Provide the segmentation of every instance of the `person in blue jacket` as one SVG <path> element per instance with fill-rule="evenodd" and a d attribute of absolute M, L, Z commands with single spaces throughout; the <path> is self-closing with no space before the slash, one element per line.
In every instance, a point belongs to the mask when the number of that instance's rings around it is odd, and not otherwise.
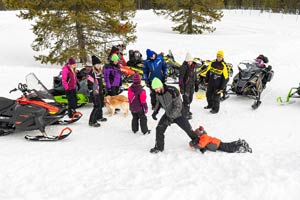
<path fill-rule="evenodd" d="M 150 93 L 152 109 L 155 107 L 156 101 L 156 95 L 154 90 L 152 89 L 151 84 L 152 80 L 156 77 L 162 81 L 164 83 L 167 77 L 167 66 L 162 56 L 149 49 L 146 50 L 147 59 L 144 61 L 143 72 L 144 79 L 147 85 L 150 89 Z"/>

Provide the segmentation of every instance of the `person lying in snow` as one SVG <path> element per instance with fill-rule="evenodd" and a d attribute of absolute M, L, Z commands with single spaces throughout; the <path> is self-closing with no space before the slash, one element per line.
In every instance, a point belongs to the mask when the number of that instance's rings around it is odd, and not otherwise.
<path fill-rule="evenodd" d="M 239 139 L 239 140 L 227 143 L 223 142 L 219 139 L 214 137 L 209 136 L 206 131 L 205 131 L 203 126 L 198 127 L 194 132 L 198 135 L 199 139 L 199 141 L 196 145 L 190 142 L 190 147 L 195 150 L 199 149 L 203 154 L 207 150 L 214 151 L 221 151 L 231 153 L 244 153 L 248 152 L 252 153 L 252 149 L 250 148 L 248 143 L 244 140 Z"/>

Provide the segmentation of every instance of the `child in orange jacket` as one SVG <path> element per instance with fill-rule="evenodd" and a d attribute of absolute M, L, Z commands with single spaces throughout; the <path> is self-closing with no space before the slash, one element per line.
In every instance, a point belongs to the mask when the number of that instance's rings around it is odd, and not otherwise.
<path fill-rule="evenodd" d="M 207 132 L 205 131 L 203 126 L 201 126 L 194 131 L 198 136 L 199 137 L 199 141 L 197 145 L 194 145 L 190 143 L 190 147 L 195 150 L 198 149 L 203 153 L 207 150 L 214 151 L 214 152 L 218 150 L 221 151 L 231 153 L 244 153 L 248 152 L 252 153 L 252 149 L 250 148 L 248 143 L 244 140 L 239 139 L 239 140 L 227 143 L 222 142 L 220 139 L 207 135 Z"/>

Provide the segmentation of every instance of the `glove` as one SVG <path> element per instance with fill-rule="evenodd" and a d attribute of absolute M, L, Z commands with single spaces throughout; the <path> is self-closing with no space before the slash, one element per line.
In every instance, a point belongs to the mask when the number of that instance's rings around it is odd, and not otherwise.
<path fill-rule="evenodd" d="M 223 93 L 223 90 L 216 90 L 216 94 L 220 94 Z"/>
<path fill-rule="evenodd" d="M 203 155 L 206 151 L 206 148 L 203 148 L 201 149 L 200 150 Z"/>
<path fill-rule="evenodd" d="M 150 87 L 150 82 L 148 81 L 147 80 L 146 85 L 149 89 Z"/>
<path fill-rule="evenodd" d="M 199 85 L 197 84 L 195 84 L 195 92 L 198 92 L 199 90 Z"/>
<path fill-rule="evenodd" d="M 154 120 L 158 120 L 157 119 L 156 115 L 159 114 L 157 112 L 153 112 L 152 117 Z"/>
<path fill-rule="evenodd" d="M 172 124 L 173 120 L 171 118 L 167 117 L 166 124 L 168 126 L 170 126 Z"/>
<path fill-rule="evenodd" d="M 80 84 L 78 82 L 77 84 L 77 90 L 79 91 L 81 88 Z"/>
<path fill-rule="evenodd" d="M 148 107 L 146 103 L 142 105 L 144 113 L 145 114 L 149 113 L 148 112 Z"/>
<path fill-rule="evenodd" d="M 184 90 L 181 86 L 180 88 L 180 93 L 183 94 L 184 92 Z"/>

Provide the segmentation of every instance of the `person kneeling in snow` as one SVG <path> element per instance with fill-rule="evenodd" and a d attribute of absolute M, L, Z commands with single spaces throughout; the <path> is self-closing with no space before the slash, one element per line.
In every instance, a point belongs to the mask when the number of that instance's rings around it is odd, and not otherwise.
<path fill-rule="evenodd" d="M 199 141 L 196 145 L 190 142 L 190 147 L 195 150 L 199 149 L 203 154 L 207 150 L 214 151 L 214 152 L 218 150 L 221 151 L 231 153 L 244 153 L 248 152 L 252 153 L 252 149 L 250 148 L 248 143 L 244 140 L 239 139 L 239 140 L 227 143 L 222 142 L 220 139 L 214 137 L 208 136 L 206 131 L 205 131 L 203 126 L 198 127 L 194 132 L 198 135 L 199 139 Z"/>

